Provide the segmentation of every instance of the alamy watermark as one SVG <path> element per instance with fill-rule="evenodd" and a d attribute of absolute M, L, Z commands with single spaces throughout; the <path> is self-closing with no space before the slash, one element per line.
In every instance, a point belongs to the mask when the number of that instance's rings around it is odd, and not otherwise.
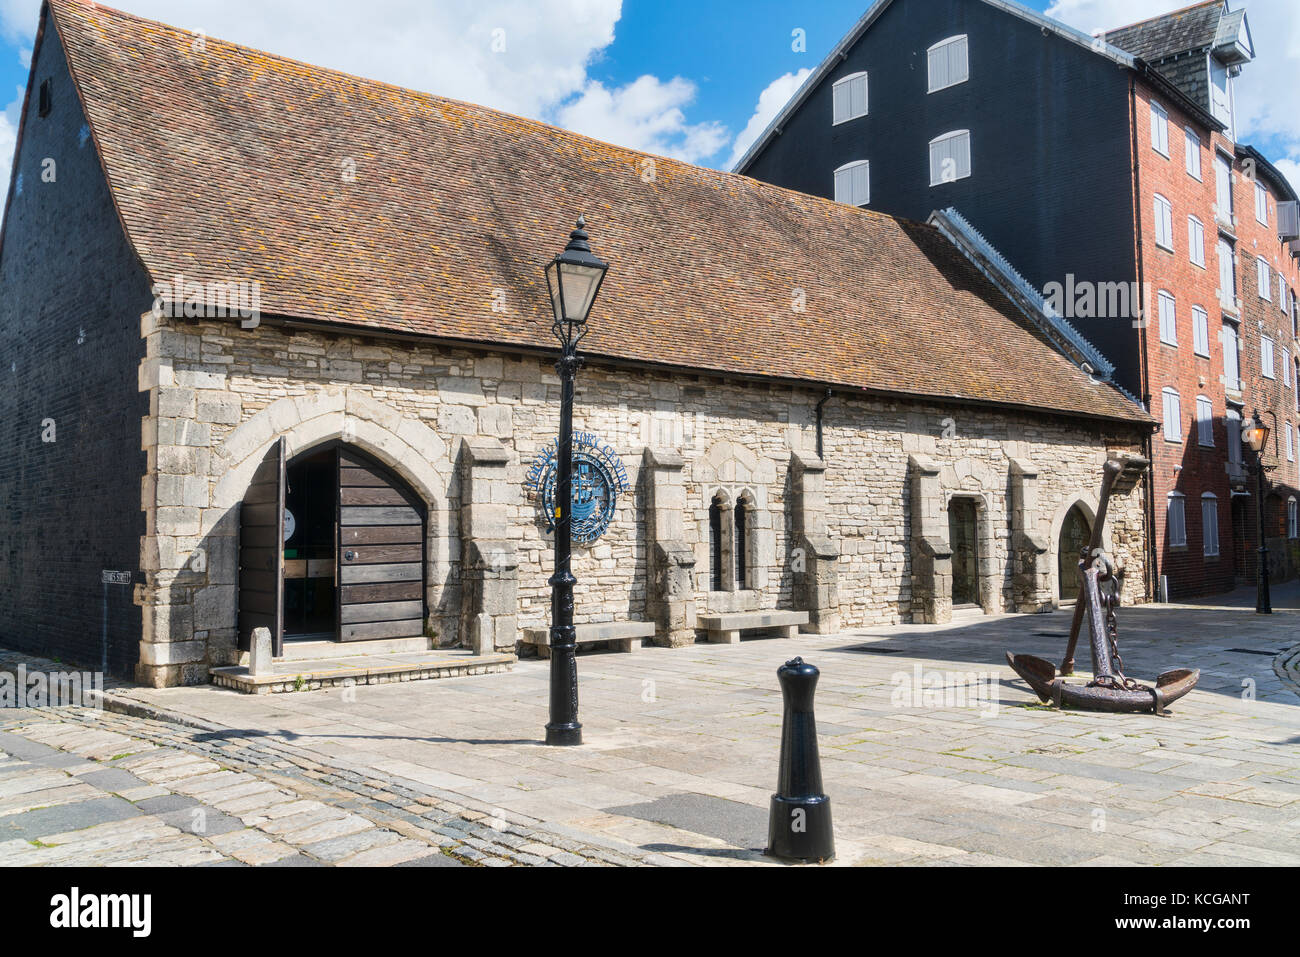
<path fill-rule="evenodd" d="M 152 312 L 155 318 L 198 318 L 217 319 L 240 318 L 243 329 L 255 328 L 261 323 L 261 281 L 234 280 L 201 282 L 177 273 L 172 282 L 161 282 L 154 285 L 151 290 L 154 297 Z"/>
<path fill-rule="evenodd" d="M 895 689 L 891 695 L 891 706 L 898 709 L 966 708 L 979 710 L 983 718 L 997 716 L 1000 700 L 998 693 L 999 679 L 997 673 L 927 670 L 917 663 L 910 673 L 901 671 L 893 674 L 890 680 Z"/>
<path fill-rule="evenodd" d="M 1048 304 L 1058 316 L 1068 319 L 1124 319 L 1132 322 L 1134 328 L 1146 328 L 1149 314 L 1148 304 L 1151 300 L 1152 288 L 1150 283 L 1126 282 L 1103 282 L 1079 281 L 1072 272 L 1065 277 L 1065 282 L 1051 282 L 1045 286 L 1043 292 Z"/>
<path fill-rule="evenodd" d="M 0 671 L 0 708 L 39 708 L 81 706 L 102 710 L 103 674 L 99 672 L 54 672 L 28 671 L 26 664 L 19 664 L 13 672 Z"/>

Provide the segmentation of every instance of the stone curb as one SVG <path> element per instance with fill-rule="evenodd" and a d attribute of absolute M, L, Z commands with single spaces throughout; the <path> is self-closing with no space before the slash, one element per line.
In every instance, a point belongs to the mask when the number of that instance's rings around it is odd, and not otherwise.
<path fill-rule="evenodd" d="M 1300 643 L 1292 648 L 1278 655 L 1273 661 L 1273 670 L 1283 685 L 1300 697 Z"/>

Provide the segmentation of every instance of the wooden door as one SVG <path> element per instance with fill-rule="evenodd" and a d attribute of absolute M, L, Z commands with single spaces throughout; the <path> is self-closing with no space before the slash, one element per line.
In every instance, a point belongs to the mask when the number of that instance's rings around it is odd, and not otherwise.
<path fill-rule="evenodd" d="M 1078 599 L 1081 588 L 1079 565 L 1083 551 L 1091 545 L 1092 529 L 1087 517 L 1077 505 L 1070 510 L 1063 524 L 1058 542 L 1058 563 L 1059 597 L 1062 601 L 1074 601 Z"/>
<path fill-rule="evenodd" d="M 282 436 L 272 446 L 255 472 L 240 509 L 238 624 L 240 649 L 250 650 L 252 630 L 259 627 L 267 627 L 272 634 L 273 653 L 277 657 L 283 655 L 283 629 L 284 615 L 283 592 L 283 538 L 285 499 L 286 443 Z"/>
<path fill-rule="evenodd" d="M 955 606 L 980 604 L 977 526 L 977 510 L 973 499 L 955 498 L 949 502 L 949 528 L 952 553 L 952 603 Z"/>
<path fill-rule="evenodd" d="M 339 455 L 339 640 L 345 642 L 421 636 L 424 632 L 425 532 L 425 509 L 417 497 L 384 468 L 345 448 Z"/>

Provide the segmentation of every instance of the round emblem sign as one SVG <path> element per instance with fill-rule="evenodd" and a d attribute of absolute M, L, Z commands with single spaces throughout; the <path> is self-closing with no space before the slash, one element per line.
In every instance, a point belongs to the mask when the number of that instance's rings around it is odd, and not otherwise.
<path fill-rule="evenodd" d="M 284 525 L 283 529 L 284 535 L 284 540 L 286 543 L 294 536 L 296 529 L 296 520 L 292 512 L 286 508 L 284 514 Z"/>
<path fill-rule="evenodd" d="M 591 433 L 575 433 L 572 452 L 572 541 L 579 545 L 589 545 L 604 535 L 613 519 L 619 495 L 629 490 L 626 470 L 613 450 Z M 554 530 L 556 517 L 555 493 L 558 440 L 555 440 L 539 455 L 530 469 L 526 481 L 527 490 L 537 500 L 550 528 Z"/>

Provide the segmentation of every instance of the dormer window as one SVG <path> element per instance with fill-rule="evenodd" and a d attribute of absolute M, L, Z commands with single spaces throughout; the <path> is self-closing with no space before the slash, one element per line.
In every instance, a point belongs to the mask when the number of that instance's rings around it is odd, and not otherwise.
<path fill-rule="evenodd" d="M 868 115 L 868 73 L 862 72 L 843 78 L 835 83 L 833 89 L 833 123 L 837 125 Z"/>
<path fill-rule="evenodd" d="M 929 93 L 934 93 L 947 88 L 967 82 L 969 78 L 968 39 L 965 34 L 945 39 L 931 47 L 928 52 Z"/>

